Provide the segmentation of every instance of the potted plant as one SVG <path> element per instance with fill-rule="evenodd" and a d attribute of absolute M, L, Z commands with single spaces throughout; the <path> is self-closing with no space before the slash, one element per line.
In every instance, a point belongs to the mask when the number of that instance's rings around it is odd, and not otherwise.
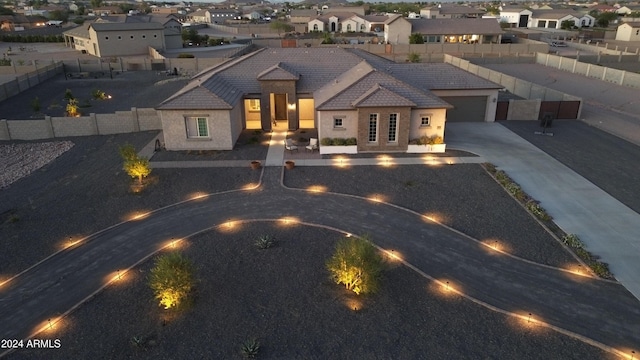
<path fill-rule="evenodd" d="M 252 160 L 250 164 L 251 168 L 251 169 L 255 170 L 260 168 L 261 166 L 261 165 L 260 161 L 254 160 L 253 162 Z"/>
<path fill-rule="evenodd" d="M 285 167 L 289 170 L 293 169 L 295 166 L 295 162 L 290 160 L 285 162 Z"/>

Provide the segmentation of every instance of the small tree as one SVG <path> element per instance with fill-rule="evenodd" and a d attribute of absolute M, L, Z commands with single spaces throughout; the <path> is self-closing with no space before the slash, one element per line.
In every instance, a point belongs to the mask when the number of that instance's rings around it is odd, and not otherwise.
<path fill-rule="evenodd" d="M 69 99 L 68 98 L 68 103 L 66 106 L 66 110 L 67 116 L 72 117 L 78 117 L 81 115 L 79 109 L 79 107 L 77 99 L 73 98 Z"/>
<path fill-rule="evenodd" d="M 294 27 L 282 21 L 277 20 L 270 23 L 270 28 L 277 31 L 279 36 L 280 36 L 281 32 L 287 32 L 291 31 L 295 28 Z"/>
<path fill-rule="evenodd" d="M 155 298 L 159 300 L 159 304 L 166 309 L 180 306 L 188 297 L 191 292 L 194 285 L 193 265 L 191 261 L 178 252 L 174 252 L 168 254 L 162 255 L 156 258 L 155 264 L 151 271 L 149 282 L 150 287 L 154 292 Z"/>
<path fill-rule="evenodd" d="M 424 38 L 422 34 L 418 33 L 412 33 L 409 37 L 409 43 L 412 44 L 424 44 Z"/>
<path fill-rule="evenodd" d="M 421 62 L 421 58 L 419 54 L 415 52 L 411 52 L 408 56 L 407 61 L 413 63 L 417 63 Z"/>
<path fill-rule="evenodd" d="M 133 145 L 129 144 L 126 144 L 119 148 L 119 152 L 124 161 L 123 166 L 123 170 L 125 170 L 129 176 L 134 178 L 138 178 L 139 185 L 142 185 L 143 178 L 148 176 L 152 170 L 149 161 L 146 157 L 139 157 Z"/>
<path fill-rule="evenodd" d="M 367 236 L 361 238 L 355 237 L 349 237 L 341 239 L 337 244 L 333 256 L 327 261 L 326 266 L 333 280 L 338 284 L 344 284 L 347 289 L 359 294 L 373 293 L 376 292 L 379 286 L 379 280 L 383 266 L 383 260 L 377 250 L 372 244 Z"/>

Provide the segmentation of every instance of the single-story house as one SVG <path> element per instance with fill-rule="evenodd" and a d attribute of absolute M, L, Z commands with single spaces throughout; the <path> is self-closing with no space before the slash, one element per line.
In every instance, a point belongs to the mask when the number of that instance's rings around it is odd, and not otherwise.
<path fill-rule="evenodd" d="M 615 40 L 626 41 L 640 41 L 640 22 L 628 22 L 622 24 L 618 26 L 616 34 Z"/>
<path fill-rule="evenodd" d="M 306 24 L 318 15 L 317 10 L 311 9 L 292 9 L 288 16 L 291 23 L 296 24 Z"/>
<path fill-rule="evenodd" d="M 616 10 L 616 13 L 620 15 L 625 15 L 630 14 L 634 12 L 640 12 L 640 5 L 624 5 L 626 6 L 622 6 Z"/>
<path fill-rule="evenodd" d="M 188 85 L 156 107 L 161 119 L 166 149 L 171 150 L 231 150 L 243 128 L 270 130 L 274 121 L 287 123 L 288 129 L 317 128 L 319 138 L 357 138 L 357 152 L 374 152 L 378 151 L 407 152 L 409 141 L 424 136 L 444 136 L 446 121 L 494 121 L 498 91 L 502 87 L 448 64 L 426 64 L 396 63 L 361 50 L 337 48 L 265 48 L 207 69 L 194 77 Z"/>
<path fill-rule="evenodd" d="M 345 12 L 332 12 L 315 17 L 308 22 L 308 31 L 345 32 L 382 32 L 384 28 L 384 23 L 388 18 L 387 16 L 369 15 L 359 15 L 355 13 Z"/>
<path fill-rule="evenodd" d="M 573 22 L 575 26 L 580 28 L 585 27 L 593 27 L 595 24 L 595 18 L 588 14 L 583 14 L 570 10 L 533 10 L 532 14 L 530 27 L 541 28 L 560 29 L 563 22 L 568 21 Z"/>
<path fill-rule="evenodd" d="M 439 5 L 437 6 L 427 7 L 420 10 L 420 14 L 422 18 L 431 19 L 440 19 L 463 18 L 481 18 L 487 11 L 468 6 L 445 6 Z"/>
<path fill-rule="evenodd" d="M 411 33 L 418 33 L 423 35 L 426 43 L 500 43 L 503 32 L 500 25 L 496 19 L 490 18 L 475 19 L 460 18 L 456 19 L 417 19 L 408 21 L 412 24 Z"/>

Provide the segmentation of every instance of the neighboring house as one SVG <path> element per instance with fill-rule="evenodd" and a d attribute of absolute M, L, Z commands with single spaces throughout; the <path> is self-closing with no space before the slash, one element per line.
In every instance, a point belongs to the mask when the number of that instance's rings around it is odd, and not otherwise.
<path fill-rule="evenodd" d="M 39 17 L 30 17 L 20 14 L 16 14 L 14 15 L 0 15 L 0 30 L 10 31 L 14 31 L 34 28 L 34 27 L 43 26 L 37 24 L 43 24 L 43 19 Z"/>
<path fill-rule="evenodd" d="M 63 33 L 66 45 L 82 52 L 86 53 L 99 57 L 111 57 L 135 55 L 144 55 L 149 53 L 149 47 L 162 51 L 166 49 L 165 40 L 165 28 L 161 23 L 153 22 L 119 22 L 97 21 L 86 25 L 82 25 Z"/>
<path fill-rule="evenodd" d="M 187 14 L 186 18 L 187 22 L 198 23 L 211 23 L 211 17 L 210 13 L 208 9 L 201 9 L 188 14 Z"/>
<path fill-rule="evenodd" d="M 616 34 L 615 40 L 626 41 L 640 41 L 640 22 L 627 22 L 629 23 L 624 23 L 618 26 Z"/>
<path fill-rule="evenodd" d="M 409 37 L 412 32 L 412 25 L 413 21 L 418 21 L 418 19 L 408 21 L 399 15 L 395 16 L 391 17 L 385 22 L 384 27 L 384 39 L 385 43 L 402 44 L 409 44 Z"/>
<path fill-rule="evenodd" d="M 576 27 L 580 28 L 587 27 L 593 27 L 595 24 L 595 19 L 592 15 L 578 13 L 572 10 L 532 10 L 531 24 L 530 27 L 539 28 L 560 29 L 563 21 L 570 21 L 574 23 Z"/>
<path fill-rule="evenodd" d="M 421 19 L 411 20 L 411 33 L 418 33 L 423 35 L 426 43 L 500 43 L 503 31 L 496 19 L 490 18 L 482 19 Z"/>
<path fill-rule="evenodd" d="M 117 6 L 107 6 L 103 7 L 99 7 L 95 8 L 92 9 L 94 13 L 98 16 L 106 16 L 114 14 L 122 14 L 123 12 L 121 8 Z"/>
<path fill-rule="evenodd" d="M 640 5 L 624 5 L 626 6 L 622 6 L 616 10 L 616 13 L 620 15 L 624 15 L 629 14 L 635 12 L 640 12 Z"/>
<path fill-rule="evenodd" d="M 289 18 L 291 23 L 296 24 L 308 24 L 312 19 L 316 18 L 318 14 L 317 10 L 311 9 L 293 9 L 290 13 Z"/>
<path fill-rule="evenodd" d="M 384 23 L 389 17 L 372 15 L 362 16 L 355 13 L 339 13 L 331 12 L 324 15 L 320 15 L 308 22 L 308 31 L 345 32 L 376 32 L 381 33 L 384 28 Z"/>
<path fill-rule="evenodd" d="M 166 7 L 162 6 L 164 7 L 152 7 L 151 9 L 151 13 L 154 14 L 178 14 L 178 10 L 180 10 L 176 7 Z"/>
<path fill-rule="evenodd" d="M 209 11 L 209 18 L 211 23 L 224 23 L 225 20 L 232 20 L 241 14 L 238 11 L 233 9 L 213 9 Z"/>
<path fill-rule="evenodd" d="M 463 18 L 481 18 L 486 12 L 485 10 L 479 9 L 474 8 L 469 6 L 445 6 L 439 5 L 436 6 L 424 8 L 420 10 L 420 14 L 422 18 L 431 19 L 440 19 Z"/>
<path fill-rule="evenodd" d="M 595 11 L 599 13 L 610 12 L 615 12 L 619 9 L 615 7 L 610 5 L 604 4 L 597 4 L 587 8 L 588 12 Z"/>
<path fill-rule="evenodd" d="M 508 6 L 500 6 L 500 22 L 508 23 L 510 27 L 515 28 L 526 28 L 531 26 L 531 21 L 532 11 L 528 9 L 520 7 Z"/>
<path fill-rule="evenodd" d="M 326 6 L 326 5 L 322 7 L 322 14 L 335 13 L 354 13 L 360 16 L 365 16 L 366 12 L 364 7 L 362 6 L 336 6 L 334 5 L 330 6 Z"/>
<path fill-rule="evenodd" d="M 255 11 L 250 11 L 246 13 L 243 13 L 242 16 L 244 19 L 253 20 L 258 20 L 262 18 L 263 17 L 261 13 L 257 11 L 253 10 Z"/>
<path fill-rule="evenodd" d="M 444 136 L 445 121 L 494 121 L 498 91 L 502 87 L 448 64 L 425 64 L 397 63 L 360 50 L 336 48 L 272 48 L 263 49 L 205 70 L 192 79 L 191 83 L 156 107 L 161 119 L 166 149 L 171 150 L 231 150 L 243 129 L 271 129 L 273 121 L 285 122 L 290 130 L 301 128 L 317 128 L 319 138 L 357 138 L 357 152 L 407 152 L 409 140 L 425 136 Z"/>

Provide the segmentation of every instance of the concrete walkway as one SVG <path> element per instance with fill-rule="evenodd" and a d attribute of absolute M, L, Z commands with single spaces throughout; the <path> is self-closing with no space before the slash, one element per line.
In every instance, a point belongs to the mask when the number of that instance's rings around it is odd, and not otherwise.
<path fill-rule="evenodd" d="M 521 186 L 523 190 L 540 202 L 554 220 L 565 232 L 577 234 L 584 243 L 589 251 L 601 257 L 602 261 L 607 262 L 616 277 L 636 298 L 640 298 L 640 215 L 629 208 L 567 167 L 498 123 L 458 124 L 452 123 L 447 125 L 447 142 L 449 147 L 480 154 L 503 170 Z"/>

